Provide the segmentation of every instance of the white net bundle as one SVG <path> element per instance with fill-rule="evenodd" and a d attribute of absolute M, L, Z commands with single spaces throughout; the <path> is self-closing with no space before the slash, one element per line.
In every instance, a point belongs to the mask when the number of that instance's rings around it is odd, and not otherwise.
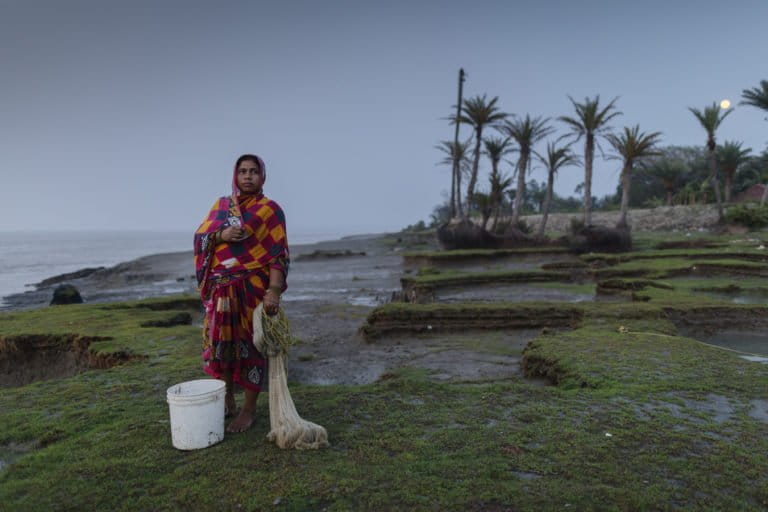
<path fill-rule="evenodd" d="M 302 419 L 298 414 L 288 388 L 285 364 L 287 350 L 291 343 L 291 338 L 287 319 L 281 309 L 275 316 L 265 315 L 262 303 L 255 309 L 253 318 L 254 336 L 253 340 L 257 350 L 268 357 L 270 429 L 267 439 L 283 449 L 295 448 L 300 450 L 321 448 L 329 445 L 326 429 L 319 425 Z"/>

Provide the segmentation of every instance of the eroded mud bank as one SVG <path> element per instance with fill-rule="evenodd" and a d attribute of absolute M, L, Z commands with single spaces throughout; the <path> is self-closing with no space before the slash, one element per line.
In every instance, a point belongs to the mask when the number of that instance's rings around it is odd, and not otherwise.
<path fill-rule="evenodd" d="M 109 340 L 109 337 L 84 336 L 76 334 L 50 335 L 29 335 L 0 337 L 0 387 L 14 387 L 26 385 L 36 381 L 56 379 L 72 376 L 90 369 L 104 369 L 141 357 L 122 351 L 105 354 L 93 352 L 90 348 L 92 342 Z"/>

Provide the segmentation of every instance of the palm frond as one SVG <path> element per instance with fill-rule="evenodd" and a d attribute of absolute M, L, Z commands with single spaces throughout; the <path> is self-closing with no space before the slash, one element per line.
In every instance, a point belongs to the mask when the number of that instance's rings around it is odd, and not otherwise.
<path fill-rule="evenodd" d="M 471 126 L 476 129 L 495 123 L 504 119 L 508 114 L 501 111 L 495 106 L 498 100 L 498 96 L 494 97 L 489 101 L 485 95 L 472 97 L 464 100 L 461 110 L 462 114 L 459 118 L 459 122 L 471 125 Z"/>
<path fill-rule="evenodd" d="M 523 118 L 515 117 L 511 120 L 507 119 L 500 128 L 508 137 L 514 140 L 522 150 L 529 150 L 537 143 L 542 140 L 553 132 L 554 128 L 548 125 L 550 119 L 539 116 L 533 118 L 528 114 Z"/>
<path fill-rule="evenodd" d="M 600 96 L 597 94 L 593 100 L 586 96 L 583 103 L 576 102 L 570 95 L 568 97 L 572 104 L 576 113 L 576 117 L 566 116 L 561 116 L 557 119 L 564 123 L 569 127 L 571 132 L 580 136 L 586 134 L 594 134 L 607 129 L 607 124 L 613 119 L 623 113 L 616 110 L 615 104 L 619 97 L 616 97 L 601 109 L 600 106 Z"/>
<path fill-rule="evenodd" d="M 548 172 L 555 173 L 562 167 L 577 165 L 581 165 L 581 160 L 571 149 L 571 144 L 560 146 L 557 145 L 558 140 L 553 142 L 548 142 L 545 156 L 538 153 L 535 153 L 539 161 L 544 165 Z"/>
<path fill-rule="evenodd" d="M 689 111 L 693 114 L 707 133 L 709 137 L 713 137 L 716 131 L 722 123 L 723 121 L 733 110 L 727 110 L 721 109 L 719 105 L 714 101 L 712 104 L 701 110 L 693 107 L 688 107 Z"/>
<path fill-rule="evenodd" d="M 624 127 L 623 131 L 618 135 L 614 134 L 607 134 L 605 137 L 616 153 L 615 157 L 631 163 L 633 161 L 642 158 L 661 154 L 655 147 L 658 143 L 661 136 L 660 132 L 645 133 L 640 131 L 639 124 L 632 127 Z"/>
<path fill-rule="evenodd" d="M 749 156 L 751 152 L 751 148 L 742 148 L 742 142 L 727 141 L 716 149 L 718 163 L 723 170 L 730 173 L 735 173 L 742 164 L 749 160 Z"/>
<path fill-rule="evenodd" d="M 739 101 L 741 105 L 753 106 L 768 111 L 768 80 L 760 80 L 760 87 L 755 87 L 748 89 L 744 89 L 742 92 L 742 101 Z"/>

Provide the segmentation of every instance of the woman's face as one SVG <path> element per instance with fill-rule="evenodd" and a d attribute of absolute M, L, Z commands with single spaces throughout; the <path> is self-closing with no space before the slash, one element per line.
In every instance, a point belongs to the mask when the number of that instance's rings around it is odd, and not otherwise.
<path fill-rule="evenodd" d="M 237 185 L 241 192 L 245 194 L 249 194 L 258 193 L 261 189 L 264 182 L 264 178 L 257 163 L 251 160 L 244 160 L 238 165 L 236 179 Z"/>

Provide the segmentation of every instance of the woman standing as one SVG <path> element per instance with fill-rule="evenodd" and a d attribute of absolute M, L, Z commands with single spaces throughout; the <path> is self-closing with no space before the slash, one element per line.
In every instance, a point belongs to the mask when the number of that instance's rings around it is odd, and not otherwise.
<path fill-rule="evenodd" d="M 266 380 L 266 358 L 258 352 L 253 344 L 253 311 L 263 300 L 266 313 L 271 315 L 277 312 L 281 295 L 286 288 L 286 277 L 289 266 L 289 255 L 284 214 L 278 204 L 264 196 L 262 188 L 266 178 L 266 169 L 263 160 L 256 155 L 246 154 L 237 159 L 234 171 L 232 195 L 217 200 L 195 234 L 194 249 L 197 282 L 205 310 L 203 329 L 203 350 L 204 372 L 227 383 L 225 409 L 228 417 L 236 414 L 234 383 L 245 389 L 245 402 L 236 417 L 227 428 L 227 432 L 243 432 L 253 424 L 256 402 L 262 385 Z"/>

